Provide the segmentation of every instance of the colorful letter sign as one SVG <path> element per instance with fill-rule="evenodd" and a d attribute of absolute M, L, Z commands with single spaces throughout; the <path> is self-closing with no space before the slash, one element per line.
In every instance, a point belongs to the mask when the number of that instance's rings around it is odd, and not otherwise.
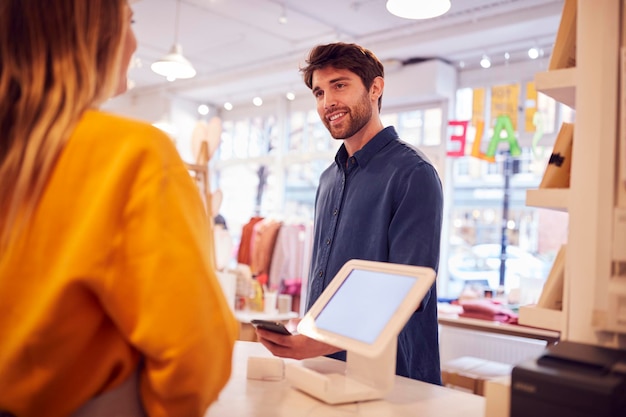
<path fill-rule="evenodd" d="M 505 141 L 509 143 L 509 151 L 511 156 L 517 156 L 521 155 L 521 149 L 516 138 L 510 117 L 506 115 L 501 115 L 496 119 L 496 123 L 494 128 L 494 132 L 488 147 L 486 155 L 490 157 L 494 157 L 499 144 L 501 141 Z M 502 137 L 502 133 L 506 133 L 506 137 Z"/>
<path fill-rule="evenodd" d="M 448 126 L 462 126 L 462 133 L 459 135 L 452 134 L 450 138 L 451 142 L 458 142 L 459 144 L 458 149 L 451 150 L 447 152 L 447 156 L 456 157 L 464 156 L 465 154 L 466 137 L 467 131 L 468 121 L 449 121 Z"/>
<path fill-rule="evenodd" d="M 505 115 L 501 115 L 496 120 L 493 133 L 486 152 L 481 152 L 481 147 L 484 130 L 484 121 L 479 119 L 476 123 L 476 131 L 471 152 L 471 156 L 490 162 L 495 162 L 495 154 L 501 141 L 508 142 L 511 156 L 517 156 L 521 155 L 521 149 L 515 135 L 511 121 L 509 117 Z M 466 138 L 468 121 L 449 121 L 448 126 L 462 126 L 462 134 L 455 134 L 451 135 L 450 140 L 459 143 L 459 149 L 454 149 L 447 152 L 447 155 L 451 157 L 457 157 L 465 155 Z"/>

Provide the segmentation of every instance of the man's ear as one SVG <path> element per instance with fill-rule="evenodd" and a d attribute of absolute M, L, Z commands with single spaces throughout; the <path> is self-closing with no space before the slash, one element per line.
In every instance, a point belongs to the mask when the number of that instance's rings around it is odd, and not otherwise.
<path fill-rule="evenodd" d="M 372 85 L 370 89 L 370 93 L 373 100 L 377 101 L 382 94 L 383 93 L 384 85 L 384 80 L 382 77 L 378 76 L 373 81 Z"/>

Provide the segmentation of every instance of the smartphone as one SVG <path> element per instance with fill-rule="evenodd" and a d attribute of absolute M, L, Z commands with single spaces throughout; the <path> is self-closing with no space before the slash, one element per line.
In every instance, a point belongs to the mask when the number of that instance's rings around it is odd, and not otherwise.
<path fill-rule="evenodd" d="M 275 321 L 262 320 L 256 319 L 252 319 L 251 324 L 256 327 L 271 331 L 277 333 L 285 335 L 291 335 L 291 333 L 282 323 Z"/>

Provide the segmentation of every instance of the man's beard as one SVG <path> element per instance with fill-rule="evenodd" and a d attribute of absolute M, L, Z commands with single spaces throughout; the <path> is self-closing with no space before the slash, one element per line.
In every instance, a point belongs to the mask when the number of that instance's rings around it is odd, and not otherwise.
<path fill-rule="evenodd" d="M 355 107 L 344 110 L 346 114 L 344 119 L 341 124 L 334 126 L 324 117 L 322 119 L 326 127 L 334 139 L 346 139 L 351 137 L 358 133 L 370 120 L 372 116 L 372 112 L 367 93 L 365 93 Z"/>

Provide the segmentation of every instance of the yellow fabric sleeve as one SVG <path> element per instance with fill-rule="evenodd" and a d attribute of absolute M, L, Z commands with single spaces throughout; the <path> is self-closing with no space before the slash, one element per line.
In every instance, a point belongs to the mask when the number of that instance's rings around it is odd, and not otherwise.
<path fill-rule="evenodd" d="M 175 148 L 167 136 L 151 125 L 91 110 L 83 118 L 62 152 L 30 225 L 8 253 L 0 254 L 0 367 L 0 409 L 22 416 L 66 416 L 94 396 L 116 387 L 138 367 L 142 365 L 140 389 L 143 404 L 149 416 L 202 416 L 230 377 L 233 345 L 237 335 L 237 324 L 226 302 L 213 265 L 213 237 L 200 195 Z"/>

